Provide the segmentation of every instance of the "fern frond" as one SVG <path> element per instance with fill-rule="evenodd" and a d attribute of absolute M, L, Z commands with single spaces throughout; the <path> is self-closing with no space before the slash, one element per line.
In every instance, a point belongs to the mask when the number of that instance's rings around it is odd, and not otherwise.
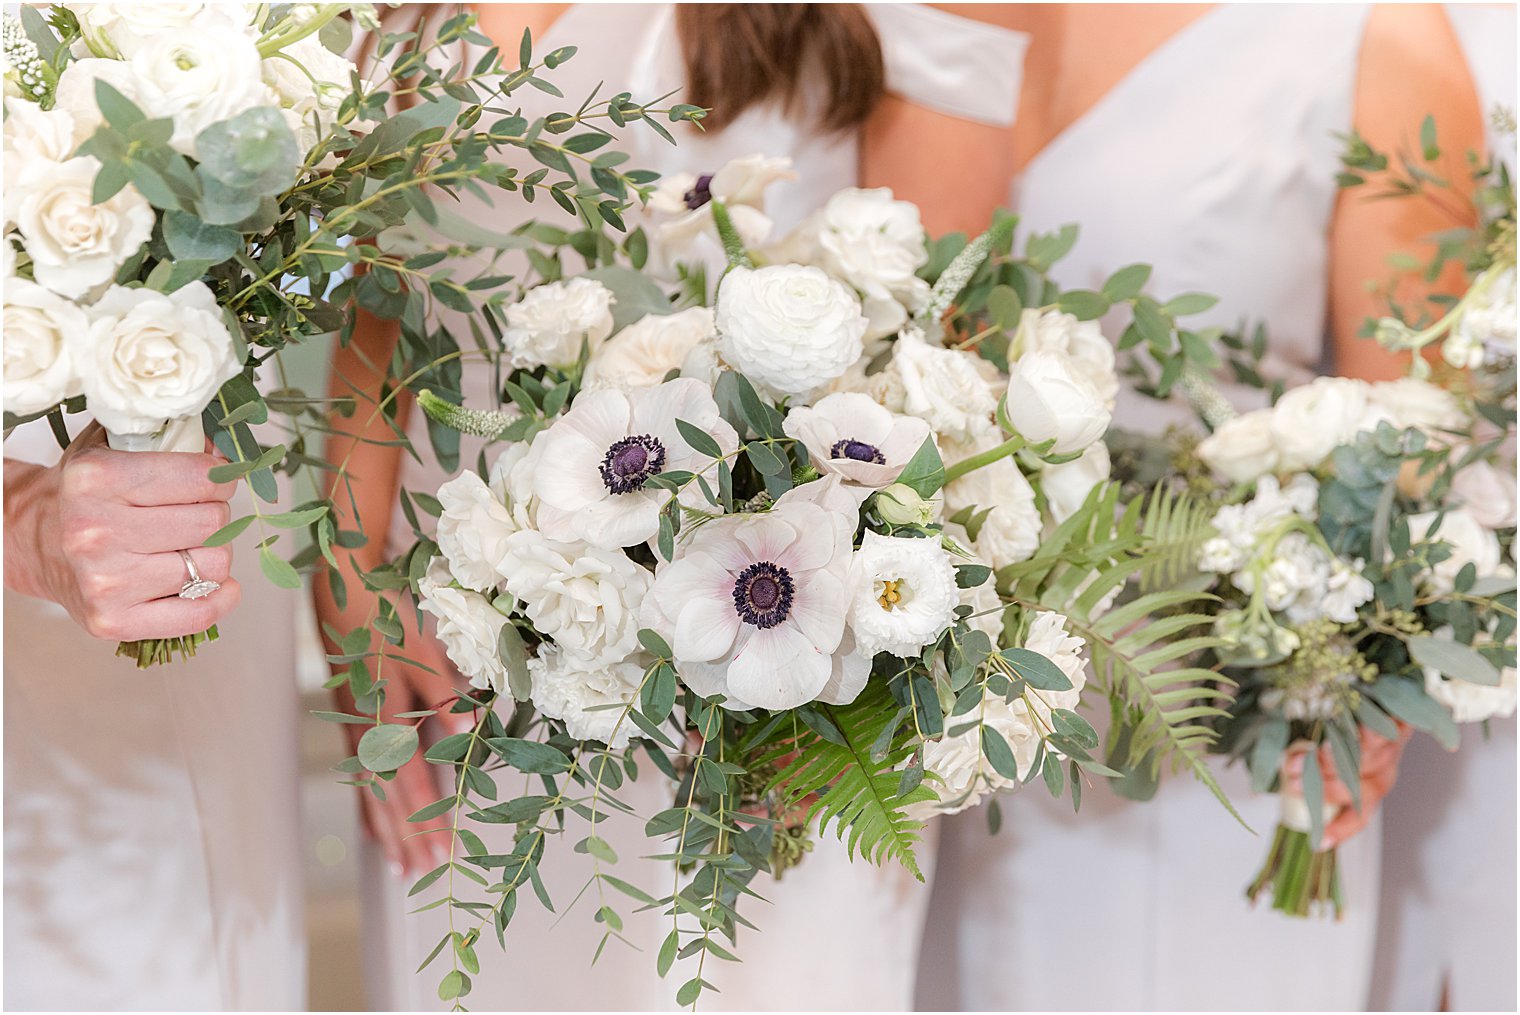
<path fill-rule="evenodd" d="M 1144 592 L 1173 587 L 1195 570 L 1195 562 L 1202 545 L 1215 534 L 1212 522 L 1214 506 L 1162 485 L 1152 490 L 1144 505 L 1140 529 L 1147 538 L 1145 564 L 1140 573 L 1140 588 Z"/>

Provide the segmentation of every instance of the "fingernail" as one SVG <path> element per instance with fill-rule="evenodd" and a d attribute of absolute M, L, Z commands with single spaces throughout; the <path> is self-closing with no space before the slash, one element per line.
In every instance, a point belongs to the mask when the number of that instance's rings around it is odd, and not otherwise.
<path fill-rule="evenodd" d="M 404 865 L 401 863 L 393 860 L 390 865 L 391 874 L 395 877 L 399 878 L 403 877 L 405 872 Z"/>

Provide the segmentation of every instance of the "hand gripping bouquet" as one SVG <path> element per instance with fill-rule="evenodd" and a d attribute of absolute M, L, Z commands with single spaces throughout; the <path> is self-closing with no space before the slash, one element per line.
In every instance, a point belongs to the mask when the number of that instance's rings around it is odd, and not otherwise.
<path fill-rule="evenodd" d="M 449 814 L 454 857 L 417 883 L 467 918 L 430 956 L 449 955 L 440 994 L 463 997 L 484 930 L 503 936 L 525 886 L 550 906 L 538 872 L 551 836 L 569 834 L 594 863 L 588 890 L 608 937 L 622 936 L 621 899 L 663 912 L 671 923 L 655 958 L 661 974 L 690 958 L 677 1001 L 690 1005 L 708 988 L 703 962 L 732 959 L 741 901 L 758 871 L 782 874 L 830 830 L 864 861 L 900 863 L 918 875 L 914 850 L 923 822 L 1036 778 L 1078 804 L 1084 775 L 1109 776 L 1093 727 L 1076 712 L 1091 663 L 1119 699 L 1150 696 L 1141 754 L 1162 758 L 1176 742 L 1198 751 L 1196 717 L 1218 711 L 1145 667 L 1152 638 L 1135 621 L 1191 595 L 1141 598 L 1109 613 L 1116 594 L 1154 549 L 1137 509 L 1119 512 L 1101 446 L 1116 383 L 1112 353 L 1096 327 L 1060 309 L 1041 262 L 1011 256 L 1011 219 L 973 242 L 951 237 L 931 256 L 915 208 L 883 191 L 843 191 L 796 234 L 768 249 L 759 193 L 787 164 L 752 156 L 708 176 L 668 180 L 656 187 L 641 229 L 657 241 L 641 273 L 609 266 L 531 287 L 506 313 L 501 332 L 504 408 L 469 408 L 430 391 L 420 401 L 435 421 L 506 446 L 436 491 L 436 527 L 388 570 L 408 583 L 470 687 L 452 707 L 475 725 L 426 749 L 427 760 L 450 767 L 455 792 L 412 816 L 419 822 Z M 616 877 L 616 855 L 600 827 L 631 810 L 619 791 L 636 773 L 645 757 L 670 781 L 669 807 L 641 818 L 682 874 L 662 891 Z M 374 719 L 348 769 L 383 781 L 418 748 L 415 723 Z M 1109 309 L 1108 297 L 1078 293 L 1068 299 L 1090 319 Z M 527 773 L 531 793 L 502 799 L 499 780 Z M 702 242 L 723 255 L 716 264 L 684 259 Z M 470 829 L 512 825 L 509 844 Z M 1032 244 L 1054 259 L 1070 238 Z M 485 902 L 464 895 L 468 883 L 485 885 Z"/>
<path fill-rule="evenodd" d="M 640 121 L 647 111 L 623 96 L 531 124 L 518 115 L 482 116 L 517 88 L 553 89 L 538 74 L 574 54 L 560 49 L 535 64 L 527 37 L 511 69 L 492 48 L 472 67 L 434 57 L 462 39 L 488 47 L 468 15 L 450 19 L 429 39 L 376 31 L 373 70 L 363 75 L 345 55 L 354 26 L 378 27 L 368 4 L 89 4 L 23 6 L 20 18 L 4 18 L 5 324 L 4 403 L 6 429 L 45 415 L 65 443 L 64 413 L 89 412 L 119 450 L 203 450 L 208 437 L 229 461 L 212 478 L 247 482 L 253 509 L 212 538 L 224 543 L 256 525 L 261 568 L 277 585 L 299 587 L 298 567 L 335 565 L 330 546 L 364 536 L 338 533 L 314 478 L 311 498 L 290 512 L 265 511 L 278 495 L 274 472 L 309 475 L 306 436 L 323 423 L 325 404 L 287 381 L 283 351 L 349 325 L 344 309 L 350 301 L 382 317 L 422 316 L 434 302 L 469 310 L 492 300 L 490 283 L 438 266 L 443 255 L 429 248 L 405 257 L 378 254 L 370 240 L 387 229 L 441 221 L 436 198 L 466 189 L 589 202 L 613 221 L 635 180 L 600 162 L 594 186 L 581 186 L 569 167 L 594 145 L 555 138 L 600 115 Z M 194 652 L 215 631 L 122 646 L 142 666 Z M 532 153 L 545 167 L 526 175 L 486 157 L 513 147 Z M 310 537 L 290 561 L 276 555 L 272 544 L 292 528 Z M 397 99 L 411 107 L 393 115 L 386 110 Z M 584 137 L 600 142 L 611 135 L 599 128 Z M 283 441 L 260 443 L 271 428 Z"/>

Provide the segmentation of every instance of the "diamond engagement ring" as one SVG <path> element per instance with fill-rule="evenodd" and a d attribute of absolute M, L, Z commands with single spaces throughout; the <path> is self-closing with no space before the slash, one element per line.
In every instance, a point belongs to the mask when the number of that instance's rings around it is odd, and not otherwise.
<path fill-rule="evenodd" d="M 216 581 L 204 578 L 200 574 L 189 552 L 183 549 L 178 551 L 186 566 L 189 578 L 182 586 L 177 597 L 188 600 L 194 600 L 206 597 L 220 589 L 221 585 Z"/>

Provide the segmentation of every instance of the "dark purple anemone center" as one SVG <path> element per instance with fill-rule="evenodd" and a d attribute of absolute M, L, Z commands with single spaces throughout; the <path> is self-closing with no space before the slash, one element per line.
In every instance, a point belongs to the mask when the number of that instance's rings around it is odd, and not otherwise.
<path fill-rule="evenodd" d="M 884 456 L 878 448 L 871 444 L 851 439 L 841 439 L 832 446 L 830 453 L 831 459 L 845 459 L 878 464 L 885 464 Z"/>
<path fill-rule="evenodd" d="M 711 201 L 712 197 L 710 187 L 714 174 L 704 174 L 698 177 L 693 187 L 684 194 L 684 202 L 686 207 L 692 211 L 700 208 Z"/>
<path fill-rule="evenodd" d="M 646 480 L 662 470 L 666 460 L 666 452 L 661 442 L 655 437 L 645 434 L 630 436 L 617 441 L 609 447 L 599 468 L 601 477 L 608 491 L 614 494 L 625 494 L 642 488 Z"/>
<path fill-rule="evenodd" d="M 768 561 L 762 561 L 750 565 L 739 574 L 734 585 L 732 595 L 736 612 L 742 621 L 758 628 L 767 629 L 782 623 L 789 614 L 794 592 L 793 578 L 786 569 Z"/>

